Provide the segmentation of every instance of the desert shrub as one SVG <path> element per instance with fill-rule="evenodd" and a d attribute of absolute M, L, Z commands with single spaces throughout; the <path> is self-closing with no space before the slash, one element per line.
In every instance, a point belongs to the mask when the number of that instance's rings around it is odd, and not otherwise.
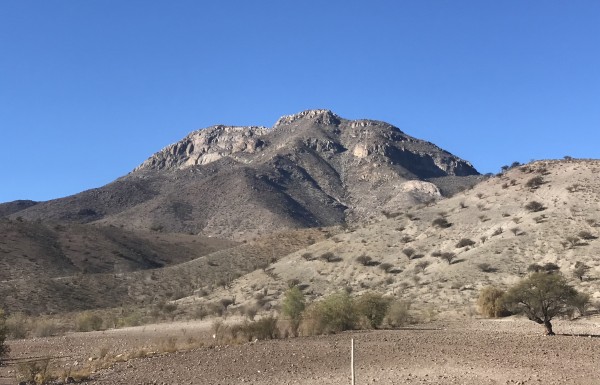
<path fill-rule="evenodd" d="M 37 319 L 32 322 L 32 329 L 31 331 L 33 336 L 38 337 L 48 337 L 57 335 L 61 332 L 61 328 L 59 324 L 55 321 L 50 319 Z"/>
<path fill-rule="evenodd" d="M 527 267 L 527 271 L 530 272 L 537 273 L 541 272 L 552 273 L 557 271 L 560 270 L 560 267 L 554 263 L 549 262 L 542 265 L 535 263 L 531 264 Z"/>
<path fill-rule="evenodd" d="M 426 268 L 430 265 L 430 262 L 428 261 L 419 261 L 415 266 L 415 271 L 417 272 L 419 271 L 424 272 Z"/>
<path fill-rule="evenodd" d="M 371 257 L 364 254 L 356 258 L 356 261 L 362 265 L 364 266 L 368 266 L 372 261 L 372 259 Z"/>
<path fill-rule="evenodd" d="M 78 315 L 75 320 L 76 326 L 76 330 L 80 332 L 85 332 L 101 330 L 103 323 L 103 319 L 98 315 L 90 312 L 86 312 Z"/>
<path fill-rule="evenodd" d="M 311 261 L 315 259 L 315 258 L 312 253 L 308 252 L 306 252 L 302 254 L 302 258 L 306 260 L 307 261 Z"/>
<path fill-rule="evenodd" d="M 408 236 L 409 235 L 405 235 L 401 237 L 400 240 L 403 243 L 408 243 L 413 241 L 412 237 Z"/>
<path fill-rule="evenodd" d="M 256 339 L 260 340 L 275 339 L 279 338 L 280 335 L 278 325 L 278 319 L 273 316 L 267 316 L 255 321 L 245 323 L 241 330 L 241 332 L 246 339 L 250 341 Z"/>
<path fill-rule="evenodd" d="M 528 202 L 525 206 L 526 209 L 531 212 L 537 212 L 542 211 L 546 209 L 543 204 L 537 201 L 530 201 L 532 202 Z"/>
<path fill-rule="evenodd" d="M 226 310 L 227 308 L 235 303 L 235 300 L 232 298 L 222 298 L 219 302 L 224 309 Z"/>
<path fill-rule="evenodd" d="M 412 319 L 410 313 L 410 309 L 411 303 L 407 301 L 395 300 L 390 303 L 386 316 L 385 320 L 388 325 L 393 328 L 400 327 L 404 326 L 411 323 Z"/>
<path fill-rule="evenodd" d="M 478 311 L 481 315 L 492 318 L 506 316 L 510 314 L 506 309 L 503 303 L 503 299 L 504 291 L 492 286 L 487 286 L 480 291 L 477 301 L 477 305 Z"/>
<path fill-rule="evenodd" d="M 584 240 L 593 240 L 598 238 L 588 231 L 581 231 L 578 233 L 578 237 Z"/>
<path fill-rule="evenodd" d="M 324 253 L 319 257 L 323 260 L 327 262 L 337 262 L 341 261 L 341 258 L 337 256 L 332 252 L 328 252 Z"/>
<path fill-rule="evenodd" d="M 305 301 L 304 296 L 300 289 L 296 286 L 295 286 L 288 289 L 285 294 L 282 304 L 282 312 L 285 316 L 289 317 L 291 330 L 293 335 L 297 336 L 303 312 L 305 308 Z"/>
<path fill-rule="evenodd" d="M 20 313 L 14 313 L 6 318 L 5 325 L 8 336 L 13 339 L 22 339 L 26 338 L 28 330 L 28 319 L 24 314 Z"/>
<path fill-rule="evenodd" d="M 457 248 L 461 248 L 474 245 L 476 243 L 470 239 L 466 238 L 461 238 L 456 245 Z"/>
<path fill-rule="evenodd" d="M 496 272 L 498 270 L 492 266 L 488 263 L 479 263 L 477 266 L 479 270 L 483 272 L 488 273 Z"/>
<path fill-rule="evenodd" d="M 143 319 L 142 315 L 139 311 L 131 310 L 125 312 L 122 316 L 117 319 L 116 324 L 117 327 L 125 327 L 138 326 L 142 324 Z"/>
<path fill-rule="evenodd" d="M 545 183 L 545 182 L 542 176 L 535 176 L 527 181 L 525 184 L 525 186 L 532 189 L 536 189 L 538 188 Z"/>
<path fill-rule="evenodd" d="M 312 335 L 335 333 L 355 328 L 357 317 L 353 308 L 353 302 L 350 296 L 345 290 L 328 296 L 321 301 L 313 303 L 308 307 L 303 315 L 303 326 L 305 334 Z"/>
<path fill-rule="evenodd" d="M 456 254 L 452 252 L 444 252 L 440 254 L 439 258 L 445 261 L 449 264 L 452 264 L 453 260 L 456 258 Z"/>
<path fill-rule="evenodd" d="M 390 305 L 390 299 L 378 293 L 368 292 L 355 299 L 354 306 L 356 313 L 360 317 L 364 317 L 368 322 L 368 324 L 371 328 L 376 329 L 381 325 Z"/>
<path fill-rule="evenodd" d="M 241 313 L 249 319 L 249 320 L 253 321 L 258 312 L 258 307 L 255 303 L 255 305 L 251 305 L 243 307 L 243 313 Z"/>
<path fill-rule="evenodd" d="M 432 221 L 432 225 L 439 228 L 447 228 L 453 225 L 451 224 L 453 223 L 448 222 L 447 218 L 439 217 Z"/>
<path fill-rule="evenodd" d="M 401 215 L 401 213 L 399 212 L 390 212 L 386 210 L 382 210 L 382 214 L 388 219 L 393 218 L 395 218 Z"/>
<path fill-rule="evenodd" d="M 4 311 L 0 309 L 0 365 L 1 365 L 4 357 L 8 354 L 9 350 L 9 346 L 5 344 L 6 339 L 8 334 L 8 329 L 6 323 L 6 319 Z"/>
<path fill-rule="evenodd" d="M 410 259 L 413 254 L 415 253 L 415 249 L 411 248 L 406 248 L 402 250 L 403 254 L 404 254 Z"/>
<path fill-rule="evenodd" d="M 586 293 L 579 292 L 575 297 L 572 302 L 572 308 L 578 312 L 580 316 L 585 316 L 586 314 L 587 308 L 590 304 L 590 296 Z M 574 315 L 574 311 L 570 316 L 572 319 Z"/>
<path fill-rule="evenodd" d="M 581 281 L 583 281 L 584 277 L 587 273 L 589 270 L 591 268 L 584 263 L 579 261 L 577 261 L 574 267 L 573 274 L 573 275 Z"/>
<path fill-rule="evenodd" d="M 391 271 L 389 270 L 392 270 L 393 266 L 391 263 L 383 263 L 379 265 L 379 267 L 380 269 L 387 273 Z"/>
<path fill-rule="evenodd" d="M 492 236 L 497 236 L 503 233 L 503 231 L 504 231 L 502 227 L 500 227 L 496 229 L 492 232 Z"/>

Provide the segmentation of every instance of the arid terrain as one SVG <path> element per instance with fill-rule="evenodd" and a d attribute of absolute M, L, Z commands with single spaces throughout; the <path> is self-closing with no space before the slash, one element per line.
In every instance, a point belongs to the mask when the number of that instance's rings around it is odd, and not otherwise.
<path fill-rule="evenodd" d="M 600 355 L 599 318 L 595 316 L 579 321 L 556 322 L 557 337 L 542 336 L 540 327 L 522 318 L 494 320 L 469 319 L 457 321 L 436 321 L 395 330 L 345 332 L 335 335 L 283 339 L 231 345 L 220 345 L 211 338 L 210 322 L 163 324 L 101 332 L 77 333 L 59 337 L 12 342 L 14 358 L 58 356 L 50 365 L 61 365 L 65 370 L 93 366 L 104 348 L 107 356 L 126 355 L 144 348 L 148 352 L 164 350 L 165 341 L 175 339 L 178 353 L 159 353 L 143 358 L 132 358 L 92 373 L 89 384 L 184 384 L 229 385 L 246 383 L 266 385 L 287 384 L 317 384 L 340 385 L 350 383 L 350 340 L 355 339 L 356 384 L 597 384 L 597 366 L 593 357 Z M 0 368 L 1 384 L 15 384 L 11 377 L 14 366 Z"/>
<path fill-rule="evenodd" d="M 523 165 L 516 162 L 494 175 L 481 175 L 468 163 L 428 142 L 411 137 L 387 123 L 368 120 L 348 121 L 326 110 L 312 110 L 281 118 L 272 128 L 215 126 L 200 130 L 152 155 L 131 173 L 103 187 L 47 202 L 16 201 L 0 204 L 0 306 L 7 314 L 8 366 L 0 367 L 0 381 L 9 384 L 47 362 L 53 377 L 85 379 L 94 384 L 349 384 L 349 340 L 356 339 L 357 383 L 406 384 L 596 384 L 594 358 L 600 353 L 600 258 L 600 160 L 585 159 L 539 160 Z M 480 293 L 491 286 L 504 292 L 537 270 L 548 267 L 581 294 L 577 304 L 561 310 L 562 320 L 553 320 L 558 337 L 544 337 L 539 326 L 523 318 L 485 319 L 476 304 Z M 303 303 L 295 321 L 286 301 L 292 291 Z M 319 305 L 332 298 L 333 313 L 319 312 Z M 331 326 L 351 313 L 348 322 Z M 376 312 L 382 313 L 377 325 L 374 320 Z M 289 338 L 299 330 L 301 337 Z"/>

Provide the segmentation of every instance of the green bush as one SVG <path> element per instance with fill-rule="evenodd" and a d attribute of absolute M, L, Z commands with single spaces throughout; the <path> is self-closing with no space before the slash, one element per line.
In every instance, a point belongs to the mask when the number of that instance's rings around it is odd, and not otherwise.
<path fill-rule="evenodd" d="M 503 297 L 505 306 L 510 310 L 516 313 L 521 313 L 527 316 L 527 318 L 539 324 L 544 325 L 547 335 L 554 335 L 552 327 L 551 320 L 555 317 L 568 314 L 574 308 L 581 306 L 582 298 L 578 292 L 574 289 L 560 273 L 535 272 L 512 287 L 507 292 Z"/>
<path fill-rule="evenodd" d="M 354 308 L 358 316 L 361 316 L 366 318 L 370 327 L 374 329 L 380 327 L 387 312 L 390 304 L 390 299 L 378 293 L 368 292 L 355 299 L 354 304 Z"/>
<path fill-rule="evenodd" d="M 353 302 L 348 292 L 343 291 L 333 294 L 318 302 L 312 304 L 306 310 L 304 314 L 304 321 L 303 323 L 305 334 L 311 335 L 322 334 L 330 334 L 352 329 L 356 326 L 357 318 L 353 306 Z"/>
<path fill-rule="evenodd" d="M 290 325 L 294 336 L 298 336 L 298 331 L 302 316 L 302 312 L 304 311 L 305 307 L 305 303 L 304 296 L 300 289 L 296 285 L 286 291 L 283 301 L 282 306 L 282 313 L 290 319 Z"/>

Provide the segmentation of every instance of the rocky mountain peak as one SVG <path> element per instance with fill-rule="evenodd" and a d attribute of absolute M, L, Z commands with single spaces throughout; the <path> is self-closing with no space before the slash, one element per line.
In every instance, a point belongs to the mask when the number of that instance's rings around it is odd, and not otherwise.
<path fill-rule="evenodd" d="M 296 114 L 282 116 L 275 124 L 274 127 L 275 128 L 286 125 L 290 125 L 302 121 L 308 121 L 312 123 L 320 124 L 325 125 L 336 125 L 341 122 L 341 118 L 335 114 L 331 111 L 326 109 L 315 109 L 311 110 L 306 110 Z"/>

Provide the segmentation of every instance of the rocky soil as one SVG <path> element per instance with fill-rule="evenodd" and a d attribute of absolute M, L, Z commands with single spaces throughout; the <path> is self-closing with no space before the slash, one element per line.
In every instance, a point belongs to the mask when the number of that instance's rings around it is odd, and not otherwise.
<path fill-rule="evenodd" d="M 596 338 L 600 319 L 596 317 L 576 322 L 557 322 L 555 328 L 559 335 L 552 337 L 543 336 L 538 326 L 524 319 L 490 320 L 469 320 L 457 322 L 438 322 L 397 330 L 344 333 L 337 335 L 276 340 L 226 346 L 213 346 L 127 361 L 94 373 L 90 384 L 203 384 L 220 385 L 249 383 L 265 385 L 278 384 L 350 384 L 350 340 L 354 337 L 356 350 L 356 384 L 597 384 L 597 368 L 594 358 L 600 354 L 600 338 Z M 123 348 L 158 340 L 183 330 L 200 338 L 210 338 L 205 329 L 177 324 L 94 333 L 82 333 L 52 339 L 23 341 L 13 344 L 14 355 L 24 357 L 34 351 L 37 356 L 46 353 L 68 355 L 82 363 L 88 355 L 93 356 L 99 347 L 111 342 Z M 10 367 L 0 370 L 6 384 L 10 384 Z M 74 347 L 70 353 L 63 350 L 69 346 Z"/>

